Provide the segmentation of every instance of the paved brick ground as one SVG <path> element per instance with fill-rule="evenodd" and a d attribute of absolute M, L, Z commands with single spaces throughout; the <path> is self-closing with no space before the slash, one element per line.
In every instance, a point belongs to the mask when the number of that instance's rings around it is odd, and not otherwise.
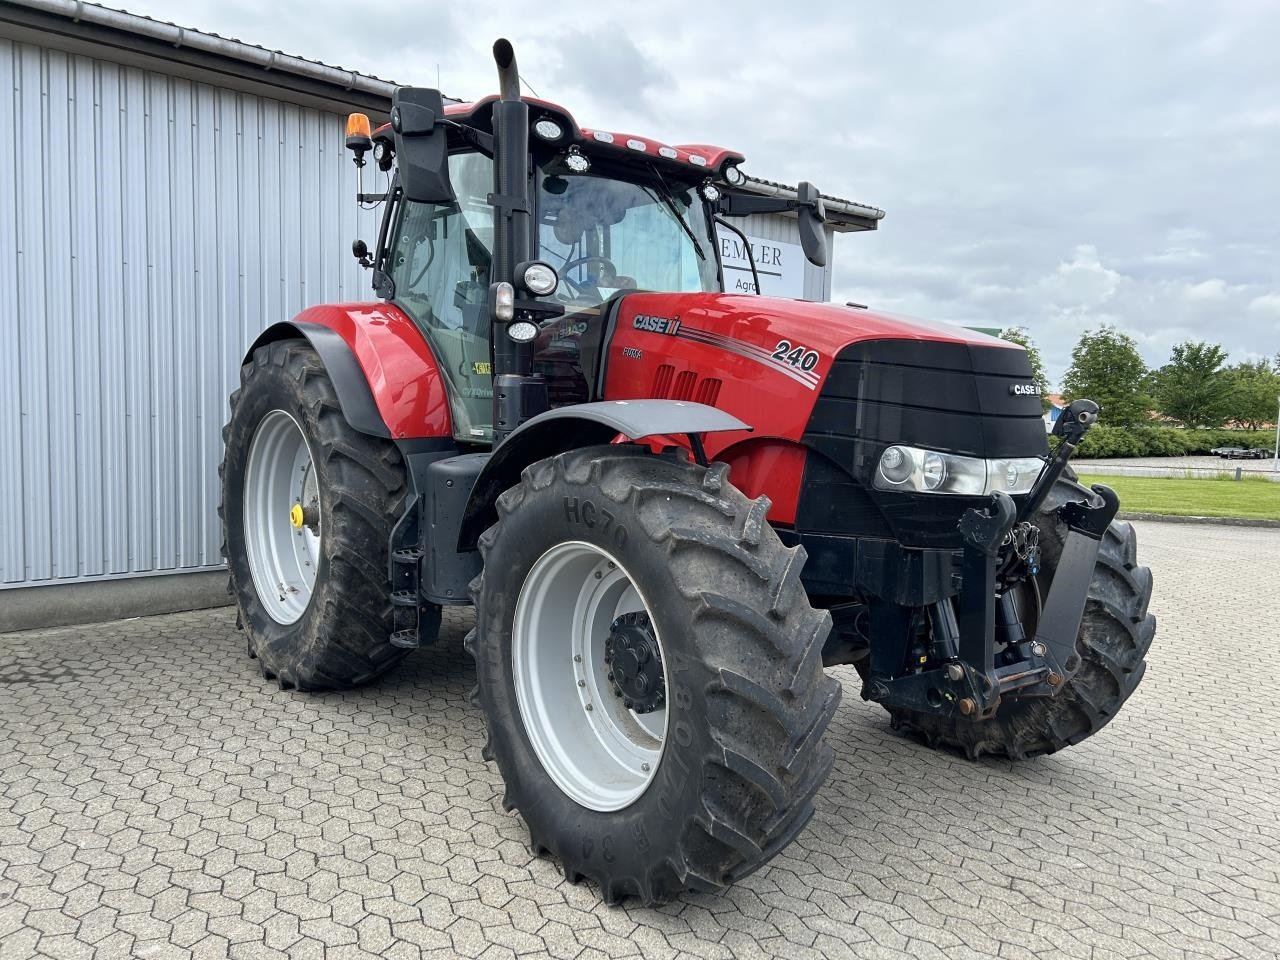
<path fill-rule="evenodd" d="M 553 863 L 529 857 L 522 822 L 501 810 L 497 773 L 480 759 L 481 719 L 465 698 L 473 670 L 457 644 L 468 618 L 451 617 L 448 642 L 370 690 L 341 695 L 282 694 L 261 681 L 226 610 L 0 637 L 0 957 L 376 957 L 553 955 L 559 957 L 785 956 L 988 957 L 1276 957 L 1280 938 L 1280 718 L 1271 655 L 1280 637 L 1280 531 L 1148 524 L 1140 527 L 1141 554 L 1156 571 L 1161 628 L 1146 681 L 1119 719 L 1084 746 L 1020 766 L 934 754 L 889 732 L 881 710 L 858 700 L 853 679 L 830 735 L 839 760 L 810 827 L 790 850 L 724 897 L 689 897 L 659 910 L 602 907 L 591 888 L 565 884 Z"/>

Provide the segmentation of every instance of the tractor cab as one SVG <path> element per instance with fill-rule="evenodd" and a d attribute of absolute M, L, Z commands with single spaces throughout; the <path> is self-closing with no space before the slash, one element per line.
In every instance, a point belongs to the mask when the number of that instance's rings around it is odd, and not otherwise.
<path fill-rule="evenodd" d="M 375 291 L 404 310 L 424 332 L 447 380 L 455 439 L 467 443 L 492 444 L 496 425 L 513 426 L 550 407 L 596 398 L 582 367 L 593 369 L 610 311 L 627 292 L 716 293 L 724 289 L 715 224 L 740 233 L 723 217 L 799 208 L 810 212 L 805 248 L 815 262 L 824 258 L 820 200 L 810 186 L 808 203 L 734 193 L 745 182 L 739 153 L 708 145 L 672 146 L 637 136 L 580 128 L 564 108 L 542 100 L 487 98 L 476 103 L 445 106 L 437 90 L 401 89 L 389 123 L 366 137 L 359 134 L 368 121 L 353 114 L 348 140 L 359 168 L 369 148 L 382 170 L 396 170 L 388 193 L 360 198 L 387 200 L 378 249 L 371 258 L 361 243 L 355 251 L 374 272 Z M 536 379 L 507 417 L 494 405 L 494 376 L 505 374 Z M 498 131 L 503 109 L 520 111 L 519 130 Z M 512 320 L 504 321 L 500 304 L 511 301 Z M 505 358 L 521 369 L 503 370 Z"/>
<path fill-rule="evenodd" d="M 536 258 L 551 267 L 558 282 L 542 299 L 547 306 L 562 308 L 566 323 L 556 326 L 582 333 L 601 323 L 610 303 L 627 291 L 714 292 L 722 288 L 711 217 L 696 184 L 601 161 L 581 170 L 583 154 L 549 154 L 534 160 L 532 191 L 536 229 Z M 394 301 L 421 327 L 437 355 L 449 383 L 455 435 L 460 441 L 491 441 L 492 367 L 488 293 L 492 278 L 494 211 L 487 198 L 493 191 L 493 160 L 476 149 L 451 151 L 447 166 L 455 200 L 431 203 L 400 200 L 392 211 L 384 265 Z M 539 344 L 555 352 L 554 338 L 540 338 Z"/>

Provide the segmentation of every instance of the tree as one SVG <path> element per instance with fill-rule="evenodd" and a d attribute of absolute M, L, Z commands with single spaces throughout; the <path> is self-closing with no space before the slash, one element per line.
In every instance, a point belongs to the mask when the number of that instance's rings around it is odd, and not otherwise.
<path fill-rule="evenodd" d="M 1232 405 L 1233 379 L 1225 368 L 1227 353 L 1220 345 L 1194 341 L 1186 341 L 1173 347 L 1170 361 L 1156 372 L 1154 379 L 1154 394 L 1157 407 L 1164 415 L 1181 423 L 1188 428 L 1221 426 L 1229 416 Z"/>
<path fill-rule="evenodd" d="M 1027 352 L 1032 371 L 1033 381 L 1040 387 L 1042 408 L 1046 412 L 1050 409 L 1051 403 L 1048 396 L 1049 392 L 1049 386 L 1040 353 L 1026 328 L 1014 326 L 1001 331 L 1000 338 L 1022 346 Z"/>
<path fill-rule="evenodd" d="M 1075 348 L 1072 363 L 1063 381 L 1063 395 L 1067 401 L 1083 398 L 1093 399 L 1101 408 L 1100 418 L 1108 425 L 1129 425 L 1146 422 L 1152 403 L 1144 388 L 1148 369 L 1139 354 L 1134 339 L 1110 325 L 1104 324 L 1101 328 L 1083 333 Z"/>
<path fill-rule="evenodd" d="M 1261 429 L 1263 425 L 1274 422 L 1277 411 L 1277 399 L 1280 395 L 1280 372 L 1267 358 L 1255 363 L 1243 362 L 1228 368 L 1227 373 L 1231 383 L 1230 404 L 1226 418 L 1254 430 Z"/>

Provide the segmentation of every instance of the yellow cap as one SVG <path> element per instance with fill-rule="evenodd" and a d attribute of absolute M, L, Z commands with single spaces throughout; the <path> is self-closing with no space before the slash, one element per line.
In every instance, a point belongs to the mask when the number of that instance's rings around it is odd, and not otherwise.
<path fill-rule="evenodd" d="M 290 510 L 290 521 L 293 527 L 300 528 L 304 525 L 304 513 L 301 504 L 295 503 Z"/>
<path fill-rule="evenodd" d="M 359 137 L 365 139 L 371 139 L 371 124 L 368 116 L 361 113 L 350 113 L 347 119 L 346 134 L 348 138 Z"/>

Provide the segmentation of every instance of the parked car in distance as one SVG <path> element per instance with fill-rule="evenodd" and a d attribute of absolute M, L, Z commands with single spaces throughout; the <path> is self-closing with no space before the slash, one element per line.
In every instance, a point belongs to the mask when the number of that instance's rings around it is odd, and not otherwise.
<path fill-rule="evenodd" d="M 1211 449 L 1210 453 L 1224 459 L 1271 459 L 1271 451 L 1262 448 L 1252 449 L 1225 446 Z"/>

